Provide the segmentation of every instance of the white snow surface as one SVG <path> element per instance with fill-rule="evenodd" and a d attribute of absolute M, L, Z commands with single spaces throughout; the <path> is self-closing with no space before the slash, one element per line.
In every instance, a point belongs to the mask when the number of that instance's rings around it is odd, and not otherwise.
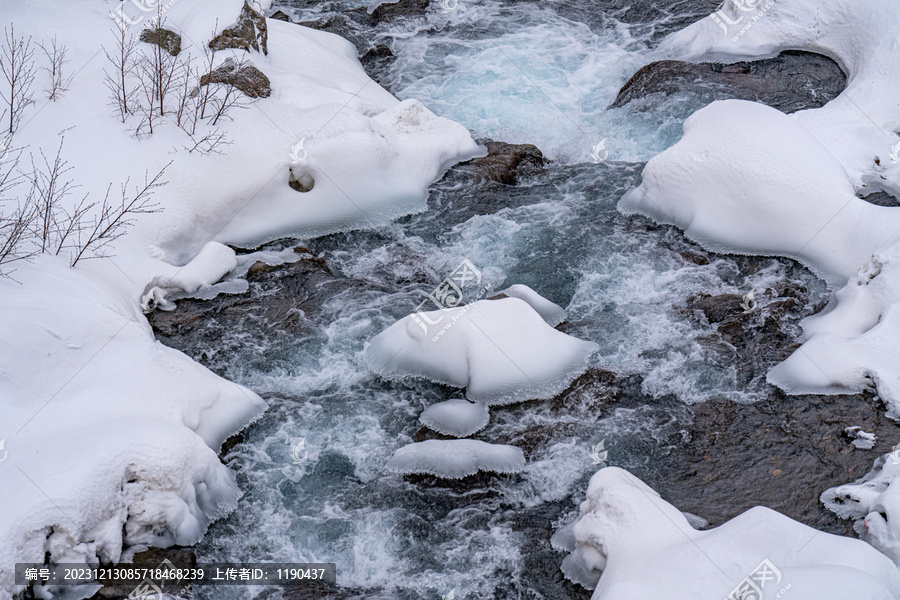
<path fill-rule="evenodd" d="M 228 245 L 249 246 L 287 235 L 306 237 L 353 228 L 379 226 L 396 217 L 425 209 L 426 187 L 454 163 L 482 153 L 463 126 L 435 116 L 416 100 L 398 101 L 366 76 L 350 43 L 334 35 L 278 21 L 268 21 L 269 53 L 220 51 L 215 62 L 246 58 L 269 78 L 273 92 L 218 125 L 230 142 L 219 156 L 186 151 L 191 142 L 171 117 L 156 126 L 153 136 L 133 137 L 137 116 L 122 124 L 109 104 L 102 70 L 110 68 L 100 47 L 114 48 L 113 1 L 73 0 L 62 5 L 39 2 L 4 2 L 3 23 L 14 22 L 16 34 L 44 43 L 54 36 L 68 48 L 69 90 L 53 103 L 43 96 L 46 74 L 37 72 L 35 104 L 26 110 L 9 146 L 39 160 L 41 149 L 51 160 L 64 135 L 63 155 L 78 191 L 66 199 L 68 211 L 86 193 L 95 201 L 129 180 L 129 191 L 172 161 L 155 196 L 160 212 L 140 215 L 127 233 L 106 249 L 110 257 L 82 261 L 72 270 L 66 256 L 43 256 L 17 265 L 11 279 L 0 279 L 0 440 L 6 441 L 0 471 L 0 597 L 13 594 L 12 565 L 16 562 L 42 562 L 48 550 L 53 561 L 119 561 L 144 546 L 196 543 L 210 521 L 230 511 L 240 494 L 230 473 L 215 457 L 221 441 L 256 418 L 265 404 L 250 391 L 226 381 L 156 341 L 140 307 L 141 300 L 169 308 L 167 296 L 217 294 L 216 282 L 239 263 Z M 218 32 L 236 22 L 244 0 L 184 0 L 167 5 L 165 26 L 182 34 L 182 56 L 192 56 L 197 67 L 218 20 Z M 301 194 L 288 186 L 289 171 L 315 179 L 313 190 Z M 291 152 L 302 140 L 305 157 Z M 136 36 L 149 19 L 129 30 Z M 11 195 L 24 197 L 22 186 Z"/>
<path fill-rule="evenodd" d="M 427 427 L 439 433 L 462 438 L 473 434 L 482 429 L 488 424 L 490 415 L 488 407 L 481 403 L 458 399 L 452 399 L 429 406 L 420 416 L 420 422 Z"/>
<path fill-rule="evenodd" d="M 388 470 L 404 474 L 427 474 L 450 479 L 458 479 L 484 471 L 508 474 L 520 472 L 525 466 L 524 454 L 520 448 L 508 445 L 492 444 L 477 440 L 461 439 L 459 440 L 428 440 L 407 445 L 397 450 L 385 465 Z"/>
<path fill-rule="evenodd" d="M 529 287 L 523 284 L 515 284 L 505 289 L 498 291 L 496 295 L 503 294 L 510 297 L 518 298 L 528 303 L 545 321 L 550 327 L 555 327 L 566 320 L 566 313 L 564 309 L 558 305 L 548 300 Z"/>
<path fill-rule="evenodd" d="M 489 405 L 507 404 L 529 399 L 549 398 L 562 391 L 573 379 L 586 370 L 588 357 L 597 349 L 596 343 L 580 340 L 551 328 L 528 303 L 516 297 L 496 300 L 481 300 L 467 305 L 406 316 L 373 338 L 366 348 L 367 361 L 375 372 L 388 378 L 425 377 L 437 382 L 466 389 L 468 399 Z"/>
<path fill-rule="evenodd" d="M 594 590 L 593 600 L 642 600 L 665 597 L 675 600 L 724 600 L 766 561 L 768 570 L 761 600 L 783 597 L 798 600 L 837 600 L 847 598 L 890 600 L 900 595 L 900 570 L 886 557 L 864 542 L 817 531 L 767 508 L 756 507 L 713 529 L 696 531 L 682 513 L 636 477 L 617 467 L 607 467 L 593 475 L 577 521 L 554 534 L 553 545 L 571 552 L 562 562 L 565 576 Z"/>

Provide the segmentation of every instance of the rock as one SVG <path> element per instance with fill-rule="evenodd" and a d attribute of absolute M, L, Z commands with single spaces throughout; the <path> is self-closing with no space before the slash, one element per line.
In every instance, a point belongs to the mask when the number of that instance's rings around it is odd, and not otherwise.
<path fill-rule="evenodd" d="M 360 57 L 360 62 L 368 75 L 379 83 L 385 79 L 384 74 L 396 58 L 392 51 L 387 45 L 381 44 L 366 50 Z"/>
<path fill-rule="evenodd" d="M 370 26 L 375 26 L 383 22 L 402 18 L 417 17 L 425 15 L 430 4 L 430 0 L 400 0 L 397 2 L 380 5 L 369 15 L 366 6 L 345 11 L 343 12 L 358 22 L 365 22 Z"/>
<path fill-rule="evenodd" d="M 181 50 L 181 36 L 177 33 L 171 30 L 160 27 L 153 29 L 143 29 L 140 34 L 140 41 L 157 45 L 173 56 L 177 56 Z"/>
<path fill-rule="evenodd" d="M 291 22 L 290 16 L 280 10 L 276 10 L 270 17 L 272 19 L 287 22 Z"/>
<path fill-rule="evenodd" d="M 119 567 L 127 567 L 133 565 L 143 568 L 165 568 L 169 566 L 163 562 L 168 560 L 177 568 L 194 568 L 197 564 L 196 556 L 191 549 L 177 546 L 164 549 L 158 548 L 150 548 L 142 552 L 136 553 L 132 561 L 119 563 Z M 104 586 L 92 596 L 89 600 L 116 600 L 127 597 L 135 590 L 135 584 L 125 584 L 107 580 L 102 580 L 98 582 Z M 163 592 L 175 596 L 185 590 L 189 590 L 191 585 L 187 580 L 181 581 L 172 580 L 165 582 L 161 580 L 153 580 Z"/>
<path fill-rule="evenodd" d="M 723 321 L 728 317 L 742 314 L 744 311 L 742 304 L 743 300 L 743 296 L 735 294 L 725 294 L 714 296 L 702 295 L 690 299 L 688 303 L 688 308 L 700 310 L 710 323 L 718 323 Z"/>
<path fill-rule="evenodd" d="M 470 164 L 488 179 L 506 185 L 517 185 L 519 175 L 535 173 L 540 173 L 545 162 L 542 153 L 536 146 L 529 144 L 509 144 L 504 142 L 489 141 L 485 143 L 489 154 L 482 158 L 474 159 Z"/>
<path fill-rule="evenodd" d="M 267 55 L 267 27 L 264 16 L 252 9 L 246 0 L 236 23 L 232 26 L 223 30 L 221 34 L 212 39 L 209 43 L 209 47 L 215 50 L 221 50 L 229 48 L 260 51 Z"/>
<path fill-rule="evenodd" d="M 239 68 L 232 63 L 225 63 L 208 74 L 201 76 L 200 85 L 207 85 L 211 83 L 223 83 L 231 85 L 242 91 L 247 96 L 253 98 L 265 98 L 271 94 L 270 82 L 266 75 L 252 65 L 244 65 Z"/>
<path fill-rule="evenodd" d="M 834 61 L 822 55 L 798 51 L 787 51 L 774 58 L 750 62 L 741 62 L 727 65 L 718 63 L 692 63 L 670 60 L 654 62 L 641 68 L 622 88 L 610 108 L 618 108 L 637 100 L 641 101 L 640 108 L 646 110 L 654 108 L 667 96 L 679 92 L 690 92 L 702 96 L 710 102 L 728 98 L 744 99 L 763 103 L 788 113 L 822 106 L 842 92 L 846 85 L 846 76 Z"/>

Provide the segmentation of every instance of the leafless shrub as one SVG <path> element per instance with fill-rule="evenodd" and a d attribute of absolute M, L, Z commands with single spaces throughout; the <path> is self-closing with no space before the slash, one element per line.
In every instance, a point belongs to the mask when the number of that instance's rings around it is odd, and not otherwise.
<path fill-rule="evenodd" d="M 135 54 L 138 41 L 135 37 L 127 33 L 127 28 L 115 27 L 116 39 L 115 47 L 111 51 L 103 47 L 104 53 L 111 66 L 109 70 L 104 69 L 105 78 L 104 83 L 110 92 L 111 103 L 115 106 L 123 123 L 134 110 L 134 97 L 137 92 L 131 81 L 137 67 Z"/>
<path fill-rule="evenodd" d="M 4 111 L 8 120 L 7 130 L 9 134 L 13 133 L 25 109 L 34 102 L 31 89 L 35 75 L 35 69 L 33 57 L 34 50 L 31 45 L 31 37 L 26 37 L 17 38 L 12 23 L 9 28 L 4 28 L 4 38 L 0 42 L 0 73 L 5 81 L 0 81 L 0 97 L 4 105 Z"/>
<path fill-rule="evenodd" d="M 63 68 L 70 61 L 66 58 L 67 52 L 67 47 L 63 44 L 58 43 L 55 35 L 51 40 L 48 46 L 41 44 L 38 45 L 44 53 L 46 58 L 46 64 L 39 67 L 47 73 L 50 79 L 50 85 L 43 90 L 48 94 L 48 100 L 54 101 L 64 93 L 68 89 L 71 79 L 64 76 Z"/>
<path fill-rule="evenodd" d="M 78 232 L 78 239 L 71 264 L 73 267 L 82 259 L 105 256 L 102 252 L 107 245 L 122 236 L 126 228 L 134 223 L 133 215 L 159 212 L 159 206 L 152 198 L 155 190 L 167 184 L 162 178 L 171 162 L 164 166 L 151 180 L 146 173 L 143 186 L 136 185 L 133 194 L 129 195 L 127 191 L 129 180 L 121 185 L 121 200 L 118 204 L 110 200 L 111 184 L 108 190 L 92 226 Z M 85 256 L 91 252 L 94 256 Z"/>

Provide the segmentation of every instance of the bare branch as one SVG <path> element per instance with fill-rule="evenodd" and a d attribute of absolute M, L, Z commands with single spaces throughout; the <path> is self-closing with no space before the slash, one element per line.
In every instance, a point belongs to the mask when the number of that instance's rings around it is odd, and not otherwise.
<path fill-rule="evenodd" d="M 33 103 L 33 98 L 31 89 L 35 74 L 33 55 L 34 50 L 31 46 L 31 37 L 16 38 L 12 23 L 8 29 L 4 28 L 4 37 L 0 44 L 0 73 L 5 81 L 0 81 L 0 98 L 3 102 L 8 119 L 7 133 L 12 134 L 20 121 L 23 113 L 27 107 Z"/>

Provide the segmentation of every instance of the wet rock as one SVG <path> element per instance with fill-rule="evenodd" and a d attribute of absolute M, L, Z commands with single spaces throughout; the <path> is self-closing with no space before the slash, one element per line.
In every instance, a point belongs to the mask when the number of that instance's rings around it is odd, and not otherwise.
<path fill-rule="evenodd" d="M 687 427 L 690 443 L 657 460 L 650 469 L 652 485 L 666 499 L 681 509 L 701 516 L 715 526 L 754 506 L 764 505 L 811 526 L 833 533 L 854 536 L 851 523 L 840 520 L 820 503 L 819 496 L 825 489 L 857 479 L 869 471 L 875 458 L 889 451 L 900 435 L 900 425 L 884 417 L 884 412 L 871 395 L 861 394 L 833 396 L 787 396 L 774 389 L 769 398 L 752 405 L 741 405 L 726 399 L 709 400 L 692 408 L 693 420 Z M 844 428 L 853 425 L 876 434 L 878 439 L 873 450 L 858 450 L 844 434 Z"/>
<path fill-rule="evenodd" d="M 701 311 L 706 318 L 711 323 L 719 323 L 732 316 L 737 316 L 745 312 L 743 296 L 734 294 L 722 294 L 724 295 L 711 296 L 705 295 L 695 297 L 689 300 L 688 308 Z"/>
<path fill-rule="evenodd" d="M 788 113 L 810 108 L 820 107 L 841 93 L 846 86 L 846 77 L 835 61 L 821 55 L 798 51 L 787 51 L 774 58 L 750 62 L 741 62 L 727 65 L 718 63 L 692 63 L 669 60 L 655 62 L 641 68 L 622 88 L 610 108 L 617 108 L 640 99 L 639 109 L 646 110 L 654 108 L 669 95 L 680 92 L 694 93 L 709 101 L 734 98 L 760 102 Z"/>
<path fill-rule="evenodd" d="M 177 56 L 181 50 L 181 36 L 177 33 L 168 29 L 159 27 L 154 29 L 145 29 L 141 31 L 139 39 L 143 42 L 157 45 L 173 56 Z"/>
<path fill-rule="evenodd" d="M 323 258 L 307 248 L 298 247 L 294 250 L 300 257 L 299 261 L 275 266 L 257 263 L 250 268 L 246 276 L 250 289 L 243 294 L 220 295 L 210 300 L 182 299 L 175 310 L 170 312 L 156 311 L 148 315 L 148 319 L 160 341 L 185 353 L 214 370 L 221 373 L 229 352 L 245 351 L 246 339 L 266 340 L 282 334 L 300 336 L 312 330 L 308 316 L 317 314 L 328 300 L 352 286 L 365 285 L 359 281 L 340 277 L 332 272 Z"/>
<path fill-rule="evenodd" d="M 368 75 L 377 82 L 380 83 L 386 79 L 385 75 L 396 57 L 388 46 L 380 44 L 366 50 L 360 57 L 360 62 Z"/>
<path fill-rule="evenodd" d="M 276 10 L 269 18 L 285 22 L 291 22 L 290 16 L 280 10 Z"/>
<path fill-rule="evenodd" d="M 212 39 L 209 43 L 209 47 L 215 50 L 234 49 L 241 49 L 247 51 L 251 49 L 267 55 L 267 27 L 264 16 L 255 11 L 246 0 L 236 23 L 232 26 L 223 30 L 221 34 Z"/>
<path fill-rule="evenodd" d="M 212 83 L 222 83 L 231 85 L 238 89 L 251 98 L 264 98 L 270 96 L 271 92 L 270 82 L 266 75 L 252 65 L 243 65 L 239 67 L 232 62 L 228 62 L 215 69 L 211 73 L 201 76 L 200 85 L 208 85 Z"/>
<path fill-rule="evenodd" d="M 487 179 L 507 185 L 516 185 L 520 176 L 527 174 L 540 173 L 545 163 L 542 153 L 536 146 L 529 144 L 510 144 L 503 142 L 489 141 L 485 143 L 489 155 L 471 161 L 471 165 Z"/>
<path fill-rule="evenodd" d="M 345 11 L 345 14 L 350 15 L 355 19 L 361 21 L 365 20 L 370 26 L 376 26 L 384 22 L 391 21 L 402 18 L 418 17 L 426 15 L 431 0 L 400 0 L 393 3 L 379 5 L 369 16 L 366 6 Z"/>

